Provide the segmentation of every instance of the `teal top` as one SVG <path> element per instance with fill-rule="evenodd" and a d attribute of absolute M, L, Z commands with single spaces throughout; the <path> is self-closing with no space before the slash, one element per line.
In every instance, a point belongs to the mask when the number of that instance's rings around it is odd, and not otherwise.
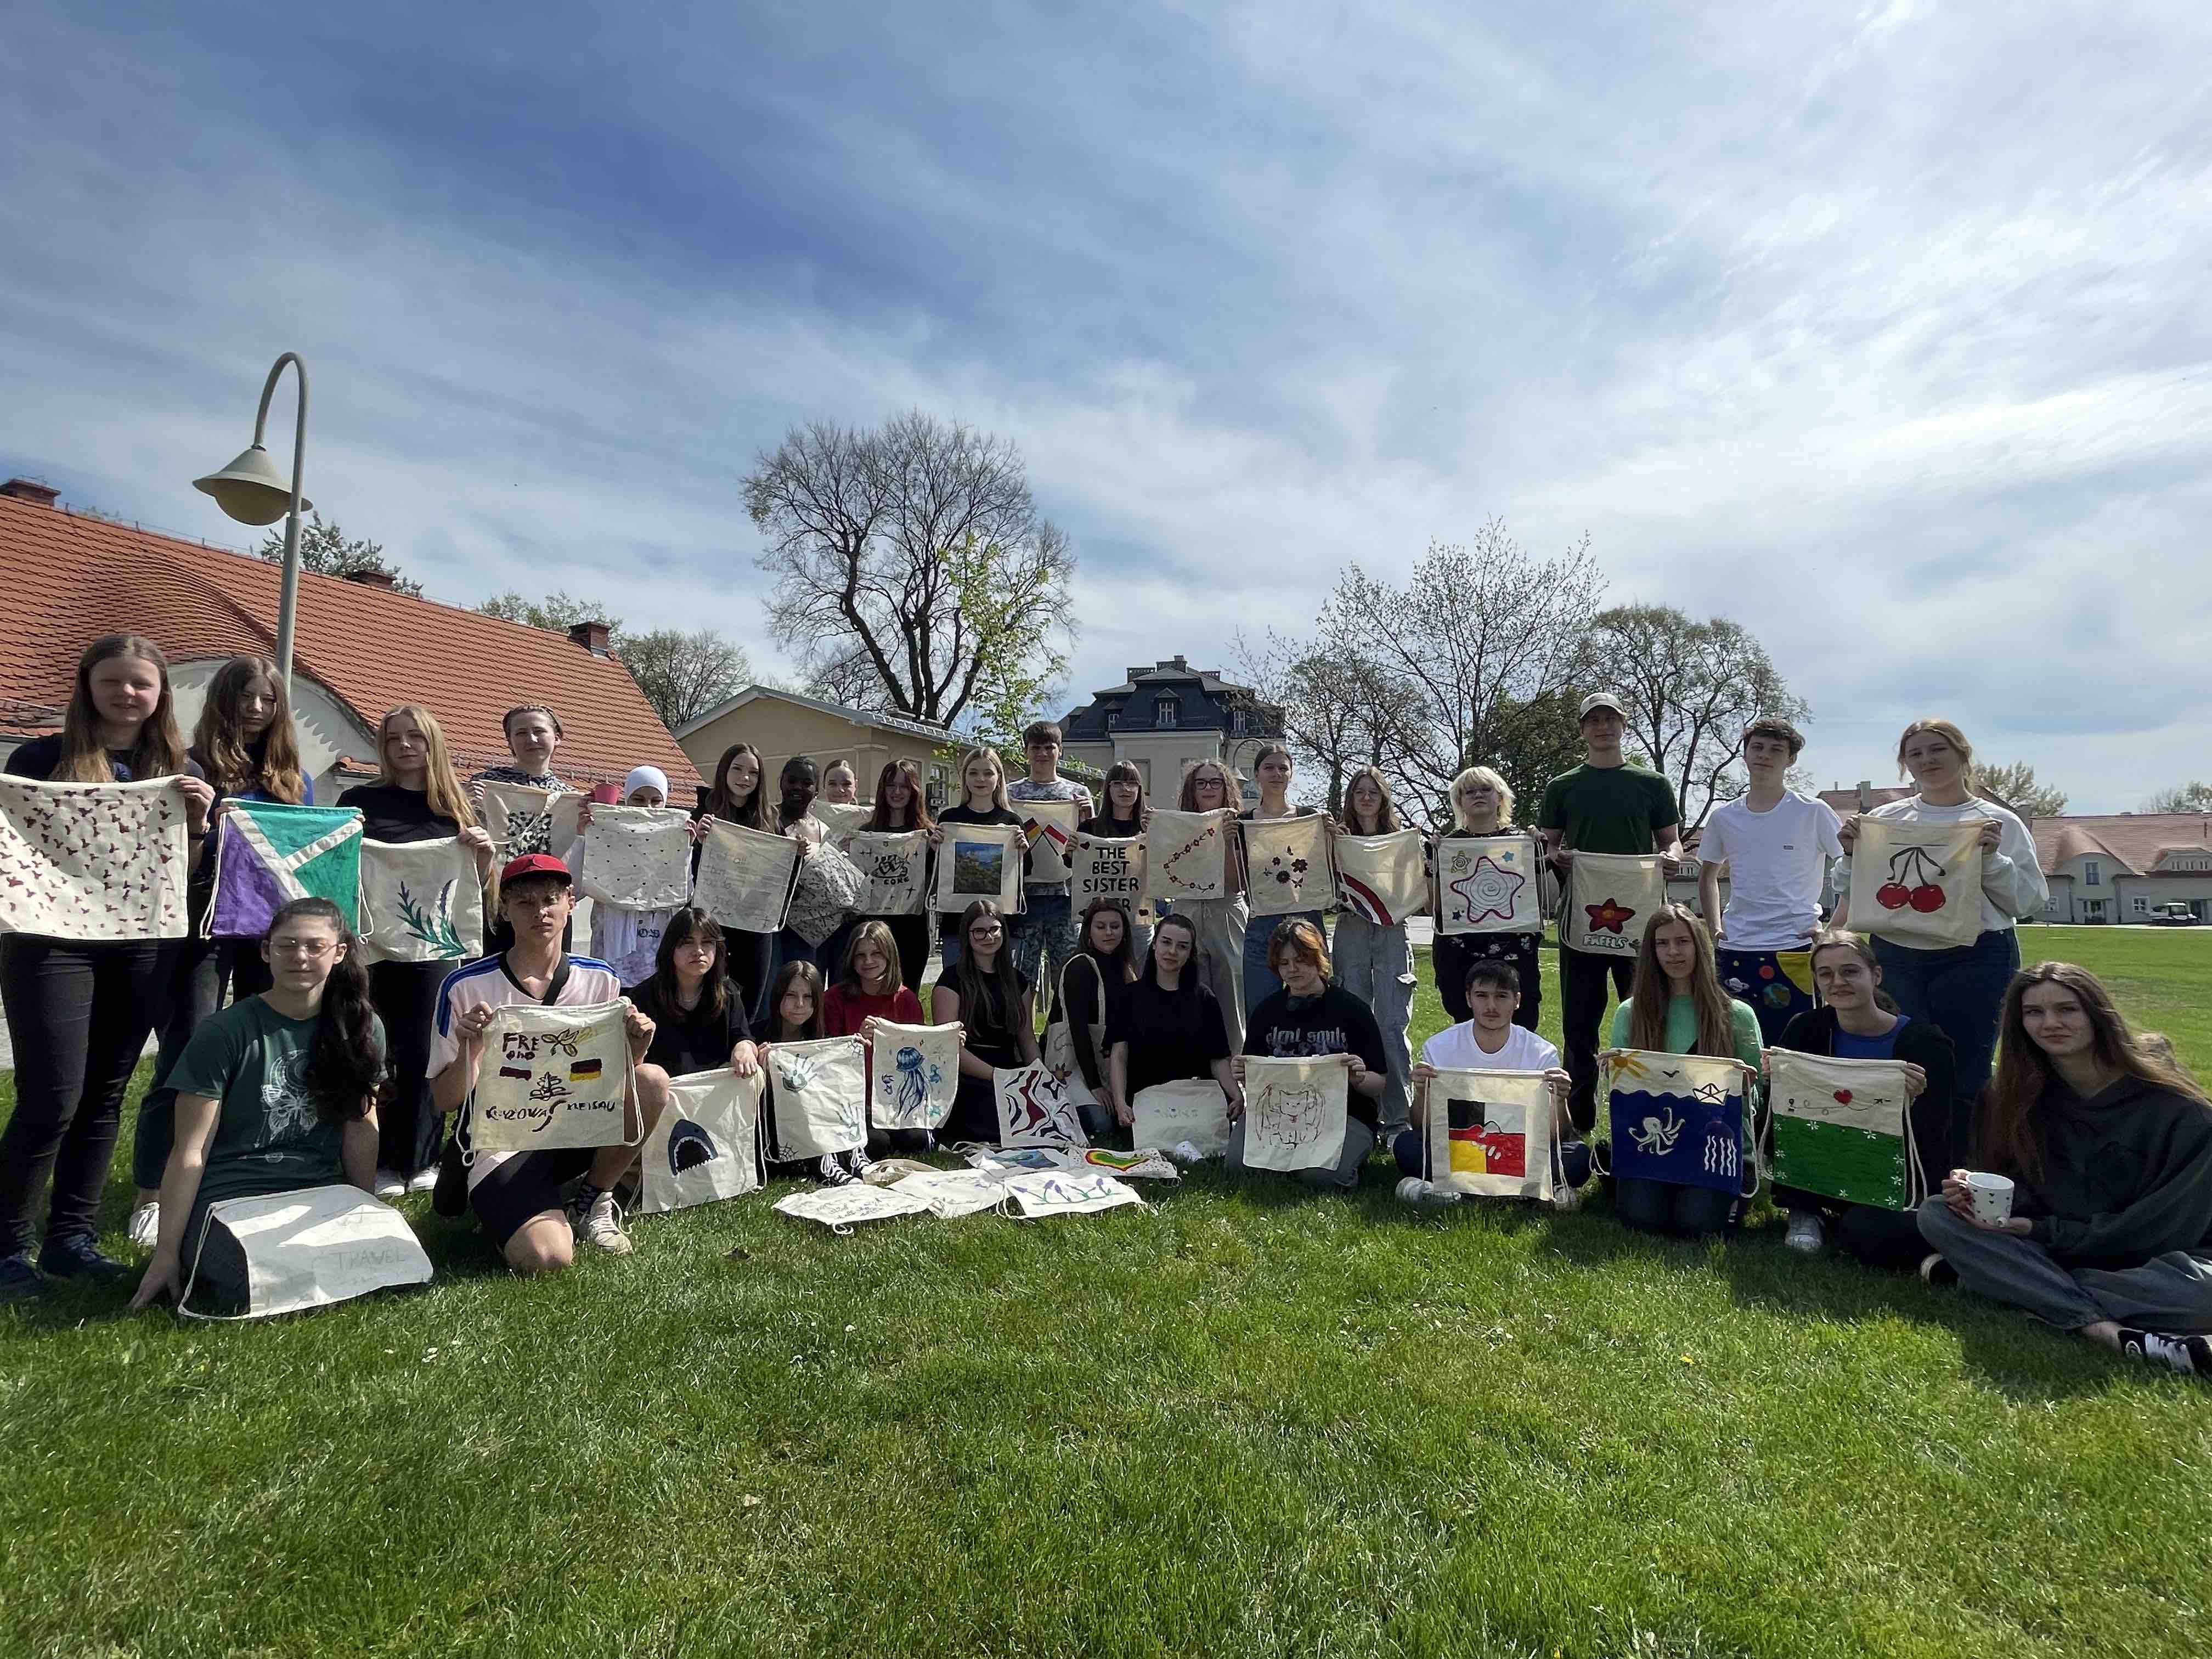
<path fill-rule="evenodd" d="M 1747 1004 L 1730 999 L 1731 1035 L 1735 1057 L 1756 1069 L 1761 1063 L 1762 1036 L 1754 1011 Z M 1666 1026 L 1666 1052 L 1689 1054 L 1694 1047 L 1697 1033 L 1694 1006 L 1689 996 L 1677 995 L 1669 999 Z M 1630 1048 L 1633 999 L 1626 999 L 1617 1006 L 1611 1029 L 1610 1047 Z"/>

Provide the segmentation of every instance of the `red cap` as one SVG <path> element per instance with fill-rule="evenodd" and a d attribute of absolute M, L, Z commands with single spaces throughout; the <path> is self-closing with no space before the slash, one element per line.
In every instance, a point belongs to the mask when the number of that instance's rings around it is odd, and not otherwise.
<path fill-rule="evenodd" d="M 574 884 L 571 873 L 562 860 L 547 854 L 529 854 L 511 860 L 501 870 L 500 878 L 502 885 L 529 876 L 538 875 L 557 876 L 565 883 Z"/>

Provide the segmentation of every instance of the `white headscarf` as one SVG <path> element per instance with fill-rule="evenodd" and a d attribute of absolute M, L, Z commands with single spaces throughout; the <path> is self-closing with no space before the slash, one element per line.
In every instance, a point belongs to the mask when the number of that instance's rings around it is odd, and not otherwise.
<path fill-rule="evenodd" d="M 642 765 L 631 769 L 624 782 L 622 799 L 626 805 L 640 788 L 651 787 L 659 791 L 665 803 L 670 794 L 669 779 L 663 769 L 651 765 Z"/>

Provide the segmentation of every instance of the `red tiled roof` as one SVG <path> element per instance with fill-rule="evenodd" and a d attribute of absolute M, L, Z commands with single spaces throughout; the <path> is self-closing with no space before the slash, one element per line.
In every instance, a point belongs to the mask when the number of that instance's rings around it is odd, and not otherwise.
<path fill-rule="evenodd" d="M 679 800 L 700 782 L 698 774 L 617 659 L 596 656 L 562 635 L 363 584 L 302 573 L 295 624 L 295 668 L 329 689 L 371 730 L 391 706 L 418 701 L 437 714 L 462 773 L 509 762 L 500 722 L 503 711 L 519 702 L 542 702 L 558 710 L 565 732 L 555 767 L 566 780 L 617 781 L 639 763 L 663 768 Z M 0 729 L 25 734 L 58 729 L 82 647 L 102 634 L 127 630 L 149 636 L 177 660 L 273 652 L 281 569 L 272 562 L 0 495 Z"/>
<path fill-rule="evenodd" d="M 2056 874 L 2065 861 L 2084 854 L 2110 858 L 2123 874 L 2153 875 L 2161 857 L 2170 852 L 2212 854 L 2212 817 L 2195 813 L 2062 816 L 2033 819 L 2030 825 L 2040 866 L 2046 875 Z"/>

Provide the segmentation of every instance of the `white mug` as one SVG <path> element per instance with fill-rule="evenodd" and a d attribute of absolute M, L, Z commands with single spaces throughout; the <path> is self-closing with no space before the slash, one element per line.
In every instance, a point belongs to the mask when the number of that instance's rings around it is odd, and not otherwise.
<path fill-rule="evenodd" d="M 2015 1183 L 2009 1178 L 1992 1173 L 1968 1172 L 1964 1182 L 1976 1219 L 1984 1224 L 2001 1224 L 2011 1217 Z"/>

